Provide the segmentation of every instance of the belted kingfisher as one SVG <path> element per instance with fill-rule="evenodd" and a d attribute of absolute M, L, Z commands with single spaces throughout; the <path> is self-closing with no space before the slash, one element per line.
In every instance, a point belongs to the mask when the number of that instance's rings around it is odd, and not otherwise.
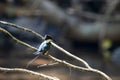
<path fill-rule="evenodd" d="M 50 49 L 51 45 L 52 40 L 53 41 L 52 37 L 51 37 L 47 35 L 45 35 L 44 40 L 39 47 L 37 51 L 33 53 L 33 54 L 37 55 L 42 54 L 44 55 L 48 53 L 46 52 Z"/>

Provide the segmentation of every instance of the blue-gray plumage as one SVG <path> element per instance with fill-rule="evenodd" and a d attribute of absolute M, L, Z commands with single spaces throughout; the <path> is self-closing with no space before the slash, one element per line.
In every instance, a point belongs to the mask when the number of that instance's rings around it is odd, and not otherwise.
<path fill-rule="evenodd" d="M 51 42 L 53 41 L 52 37 L 51 37 L 47 35 L 45 35 L 44 40 L 39 47 L 37 51 L 32 54 L 38 55 L 37 57 L 36 57 L 28 63 L 26 67 L 27 67 L 35 60 L 39 57 L 39 54 L 41 54 L 46 55 L 48 50 L 49 50 L 51 46 Z"/>
<path fill-rule="evenodd" d="M 51 40 L 44 40 L 46 41 L 42 42 L 37 51 L 34 53 L 32 54 L 38 55 L 42 53 L 43 54 L 44 54 L 50 49 L 51 45 L 51 42 L 50 44 Z"/>
<path fill-rule="evenodd" d="M 42 53 L 44 56 L 50 48 L 51 47 L 51 43 L 53 40 L 51 36 L 45 35 L 44 40 L 46 41 L 43 41 L 36 52 L 32 54 L 38 55 Z"/>

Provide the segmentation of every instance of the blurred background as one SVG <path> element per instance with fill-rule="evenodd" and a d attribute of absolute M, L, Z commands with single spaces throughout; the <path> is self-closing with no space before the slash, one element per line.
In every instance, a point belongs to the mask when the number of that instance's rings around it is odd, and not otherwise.
<path fill-rule="evenodd" d="M 0 20 L 10 22 L 33 30 L 37 32 L 43 36 L 47 34 L 53 37 L 58 45 L 62 47 L 66 50 L 79 57 L 83 59 L 89 63 L 92 68 L 98 69 L 109 75 L 113 80 L 119 80 L 120 78 L 120 22 L 120 0 L 0 0 Z M 2 67 L 15 68 L 17 67 L 22 68 L 26 68 L 27 63 L 35 57 L 32 50 L 13 41 L 9 36 L 4 34 L 0 32 L 0 66 Z M 51 61 L 42 55 L 31 64 L 30 65 L 27 69 L 33 70 L 39 72 L 46 74 L 46 75 L 55 76 L 61 79 L 62 80 L 102 80 L 98 76 L 92 73 L 81 72 L 62 65 L 57 65 L 45 67 L 37 68 L 37 66 L 42 64 L 49 63 Z M 27 32 L 26 32 L 0 24 L 0 27 L 4 28 L 10 32 L 17 38 L 37 48 L 38 48 L 42 41 L 33 35 Z M 1 72 L 0 75 L 0 80 L 39 80 L 39 77 L 23 73 L 14 73 L 9 72 L 7 73 Z M 55 48 L 53 46 L 48 53 L 60 59 L 65 60 L 71 63 L 79 66 L 83 66 L 77 61 L 72 58 L 69 57 Z"/>

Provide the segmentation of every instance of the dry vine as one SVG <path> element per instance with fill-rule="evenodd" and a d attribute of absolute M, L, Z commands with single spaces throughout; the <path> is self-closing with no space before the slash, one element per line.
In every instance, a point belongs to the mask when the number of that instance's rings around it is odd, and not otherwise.
<path fill-rule="evenodd" d="M 103 79 L 108 80 L 113 80 L 111 78 L 104 73 L 96 69 L 91 68 L 87 62 L 80 58 L 76 56 L 65 50 L 59 46 L 57 45 L 53 42 L 52 43 L 53 46 L 61 51 L 71 57 L 77 60 L 83 64 L 84 64 L 85 68 L 84 67 L 80 67 L 69 63 L 65 61 L 58 59 L 50 55 L 44 55 L 54 61 L 69 67 L 72 68 L 76 69 L 80 71 L 91 72 L 97 74 L 103 78 Z M 10 23 L 4 21 L 0 21 L 0 23 L 8 26 L 23 30 L 31 33 L 35 35 L 36 37 L 44 39 L 42 36 L 32 30 L 25 28 L 21 26 L 20 26 Z M 38 49 L 34 47 L 16 38 L 10 33 L 6 30 L 2 28 L 0 28 L 0 31 L 10 36 L 12 39 L 20 44 L 30 48 L 33 50 L 37 50 Z"/>

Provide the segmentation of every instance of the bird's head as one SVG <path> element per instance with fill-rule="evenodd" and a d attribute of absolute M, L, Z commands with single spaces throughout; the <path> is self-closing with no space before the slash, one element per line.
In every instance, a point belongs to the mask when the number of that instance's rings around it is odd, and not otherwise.
<path fill-rule="evenodd" d="M 52 37 L 48 35 L 45 35 L 44 40 L 48 40 L 46 41 L 50 42 L 54 41 Z"/>

